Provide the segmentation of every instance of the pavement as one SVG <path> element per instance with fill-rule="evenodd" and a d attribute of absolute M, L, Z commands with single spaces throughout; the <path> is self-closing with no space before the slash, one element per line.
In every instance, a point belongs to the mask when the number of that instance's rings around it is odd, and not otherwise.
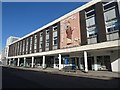
<path fill-rule="evenodd" d="M 78 70 L 75 72 L 66 72 L 62 70 L 62 71 L 57 70 L 59 69 L 48 68 L 44 69 L 38 68 L 29 68 L 19 67 L 15 67 L 9 66 L 12 68 L 14 68 L 26 70 L 39 71 L 45 72 L 53 74 L 57 74 L 71 76 L 85 77 L 93 78 L 102 79 L 109 79 L 116 78 L 120 78 L 120 73 L 107 71 L 88 71 L 88 73 L 83 72 L 79 70 Z"/>

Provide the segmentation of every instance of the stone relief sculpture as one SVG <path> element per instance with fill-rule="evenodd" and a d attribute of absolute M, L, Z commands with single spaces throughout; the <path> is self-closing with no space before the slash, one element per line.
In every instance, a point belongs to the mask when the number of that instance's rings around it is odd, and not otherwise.
<path fill-rule="evenodd" d="M 68 36 L 66 36 L 67 40 L 66 43 L 67 41 L 67 45 L 68 45 L 72 43 L 72 33 L 73 31 L 71 27 L 70 21 L 66 21 L 68 22 L 65 24 L 66 35 Z"/>
<path fill-rule="evenodd" d="M 61 48 L 76 47 L 80 45 L 80 26 L 79 17 L 79 13 L 77 13 L 64 19 L 60 21 L 60 27 L 61 25 L 60 32 L 60 36 L 61 34 L 60 39 L 60 48 Z"/>

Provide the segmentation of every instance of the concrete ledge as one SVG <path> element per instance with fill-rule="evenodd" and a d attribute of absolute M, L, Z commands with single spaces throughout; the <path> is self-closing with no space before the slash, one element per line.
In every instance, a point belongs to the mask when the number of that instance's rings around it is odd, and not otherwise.
<path fill-rule="evenodd" d="M 17 56 L 7 57 L 7 59 L 14 58 L 20 58 L 27 57 L 38 56 L 42 56 L 46 55 L 47 57 L 47 55 L 58 54 L 67 53 L 76 52 L 80 52 L 94 50 L 105 49 L 110 48 L 114 48 L 118 49 L 118 47 L 120 47 L 118 43 L 119 41 L 120 43 L 120 40 L 114 40 L 116 41 L 111 41 L 99 43 L 88 45 L 87 45 L 76 47 L 64 49 L 59 49 L 45 52 L 36 53 L 32 54 L 22 55 Z"/>

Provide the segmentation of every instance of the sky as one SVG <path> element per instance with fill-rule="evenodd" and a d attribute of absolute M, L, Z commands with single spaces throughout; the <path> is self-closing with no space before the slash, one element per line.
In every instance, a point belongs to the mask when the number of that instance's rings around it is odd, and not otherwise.
<path fill-rule="evenodd" d="M 79 7 L 84 4 L 86 3 L 84 2 L 3 2 L 2 5 L 2 48 L 5 47 L 6 41 L 6 39 L 10 36 L 22 37 L 27 34 L 43 26 L 65 14 L 66 14 L 71 11 Z"/>

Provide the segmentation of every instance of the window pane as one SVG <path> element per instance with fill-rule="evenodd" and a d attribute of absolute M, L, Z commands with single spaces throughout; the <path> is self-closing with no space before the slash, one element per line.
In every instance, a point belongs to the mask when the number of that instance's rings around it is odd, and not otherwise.
<path fill-rule="evenodd" d="M 34 48 L 35 50 L 37 48 L 35 43 Z"/>
<path fill-rule="evenodd" d="M 117 20 L 113 20 L 109 22 L 107 22 L 106 26 L 107 24 L 107 27 L 114 25 L 116 22 L 117 24 Z"/>
<path fill-rule="evenodd" d="M 40 33 L 40 37 L 42 37 L 43 33 L 41 31 Z"/>
<path fill-rule="evenodd" d="M 88 28 L 87 33 L 87 37 L 93 36 L 97 34 L 97 32 L 96 27 L 90 27 L 92 28 Z"/>
<path fill-rule="evenodd" d="M 105 18 L 105 22 L 106 21 L 116 18 L 116 14 L 115 9 L 110 9 L 112 10 L 106 11 L 104 14 Z"/>
<path fill-rule="evenodd" d="M 47 29 L 46 32 L 46 34 L 49 34 L 49 29 Z"/>
<path fill-rule="evenodd" d="M 88 19 L 87 18 L 86 23 L 87 27 L 94 25 L 95 25 L 95 17 L 92 17 Z"/>
<path fill-rule="evenodd" d="M 42 48 L 42 42 L 40 45 L 40 48 Z"/>
<path fill-rule="evenodd" d="M 44 38 L 40 37 L 40 41 L 44 40 L 42 39 Z"/>
<path fill-rule="evenodd" d="M 57 35 L 57 31 L 55 32 L 53 32 L 53 37 L 56 37 Z"/>
<path fill-rule="evenodd" d="M 46 35 L 46 40 L 49 39 L 49 35 Z"/>
<path fill-rule="evenodd" d="M 119 23 L 117 20 L 113 20 L 111 21 L 106 24 L 107 28 L 107 32 L 110 32 L 115 30 L 119 30 L 119 26 L 120 28 Z"/>
<path fill-rule="evenodd" d="M 56 31 L 57 30 L 57 26 L 54 26 L 53 29 L 53 31 Z"/>
<path fill-rule="evenodd" d="M 57 40 L 54 40 L 54 45 L 57 45 Z"/>

